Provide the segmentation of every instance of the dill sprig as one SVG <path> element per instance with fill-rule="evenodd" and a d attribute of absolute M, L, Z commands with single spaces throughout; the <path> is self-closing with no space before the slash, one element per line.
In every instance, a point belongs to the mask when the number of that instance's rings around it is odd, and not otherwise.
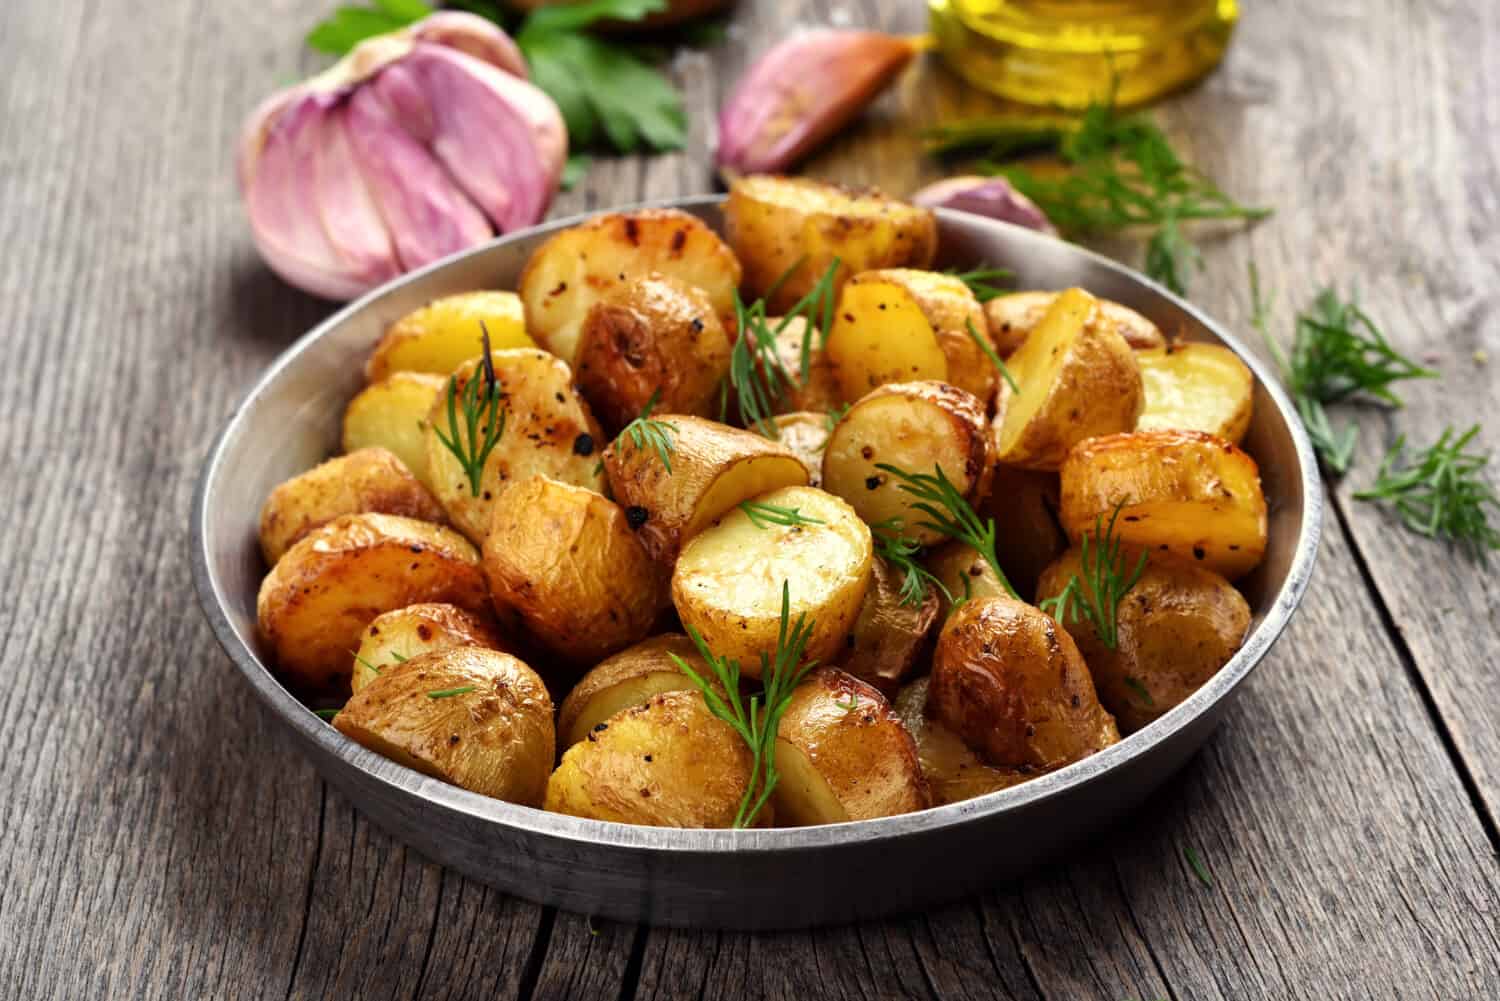
<path fill-rule="evenodd" d="M 988 358 L 1009 386 L 1013 393 L 1019 395 L 1020 388 L 1005 364 L 988 338 L 981 335 L 975 327 L 971 319 L 965 319 L 968 334 Z"/>
<path fill-rule="evenodd" d="M 476 690 L 476 686 L 472 685 L 467 685 L 431 691 L 426 693 L 428 698 L 435 701 L 470 693 Z"/>
<path fill-rule="evenodd" d="M 1455 541 L 1472 559 L 1487 565 L 1489 552 L 1500 548 L 1500 531 L 1489 524 L 1488 514 L 1491 509 L 1500 510 L 1500 499 L 1483 474 L 1491 454 L 1465 451 L 1481 429 L 1477 424 L 1460 434 L 1448 426 L 1434 444 L 1405 462 L 1405 436 L 1399 437 L 1384 459 L 1374 485 L 1353 495 L 1356 499 L 1391 504 L 1405 526 L 1421 535 Z"/>
<path fill-rule="evenodd" d="M 1192 269 L 1202 269 L 1202 255 L 1198 249 L 1182 232 L 1175 215 L 1169 213 L 1163 219 L 1160 226 L 1147 242 L 1143 267 L 1147 275 L 1178 295 L 1187 295 L 1187 272 Z"/>
<path fill-rule="evenodd" d="M 1083 576 L 1074 573 L 1060 593 L 1039 603 L 1039 607 L 1053 616 L 1060 623 L 1066 625 L 1070 614 L 1076 620 L 1087 620 L 1102 643 L 1111 651 L 1118 647 L 1118 607 L 1121 600 L 1141 578 L 1147 563 L 1147 554 L 1143 552 L 1132 570 L 1127 573 L 1125 561 L 1121 552 L 1123 542 L 1115 533 L 1116 523 L 1124 502 L 1117 503 L 1106 527 L 1101 515 L 1096 516 L 1095 533 L 1084 535 L 1080 543 L 1080 568 Z"/>
<path fill-rule="evenodd" d="M 723 690 L 723 696 L 682 658 L 671 653 L 672 661 L 698 687 L 710 711 L 733 727 L 752 753 L 752 773 L 732 826 L 744 829 L 754 822 L 780 778 L 775 765 L 775 742 L 778 724 L 787 707 L 794 689 L 816 664 L 816 660 L 801 662 L 814 624 L 800 614 L 795 625 L 790 625 L 789 583 L 784 580 L 779 632 L 774 654 L 760 653 L 762 693 L 745 699 L 740 692 L 741 667 L 737 659 L 716 656 L 691 624 L 685 628 Z"/>
<path fill-rule="evenodd" d="M 989 267 L 982 265 L 977 268 L 961 272 L 956 269 L 948 269 L 943 273 L 956 278 L 964 283 L 981 303 L 985 303 L 995 298 L 1009 294 L 1014 290 L 1009 285 L 1010 280 L 1014 278 L 1014 272 L 1007 269 Z"/>
<path fill-rule="evenodd" d="M 746 500 L 738 505 L 756 528 L 765 529 L 773 525 L 792 527 L 800 527 L 804 525 L 825 524 L 823 520 L 814 517 L 800 515 L 800 508 L 777 505 Z"/>
<path fill-rule="evenodd" d="M 1206 867 L 1197 854 L 1191 847 L 1184 847 L 1183 852 L 1184 857 L 1197 878 L 1207 888 L 1213 888 L 1213 883 Z"/>
<path fill-rule="evenodd" d="M 918 524 L 943 535 L 966 543 L 988 561 L 1007 592 L 1019 601 L 1019 596 L 1000 565 L 996 550 L 996 527 L 993 519 L 981 519 L 961 493 L 946 476 L 940 465 L 935 465 L 933 474 L 911 473 L 891 464 L 877 463 L 876 468 L 899 480 L 899 489 L 916 499 L 912 507 L 931 519 Z"/>
<path fill-rule="evenodd" d="M 903 575 L 899 604 L 906 606 L 919 606 L 927 599 L 927 587 L 929 583 L 937 587 L 949 601 L 953 601 L 953 596 L 939 579 L 928 570 L 920 559 L 923 549 L 922 545 L 904 536 L 904 521 L 897 516 L 870 526 L 875 553 Z"/>
<path fill-rule="evenodd" d="M 620 438 L 628 438 L 637 450 L 651 449 L 655 451 L 670 476 L 672 471 L 670 455 L 676 450 L 672 435 L 677 433 L 676 425 L 653 419 L 649 417 L 659 400 L 660 389 L 652 393 L 640 415 L 621 430 Z"/>
<path fill-rule="evenodd" d="M 454 373 L 448 381 L 446 399 L 449 435 L 434 425 L 433 430 L 442 444 L 456 457 L 463 467 L 473 496 L 479 496 L 483 471 L 488 458 L 503 436 L 507 414 L 500 405 L 503 397 L 493 365 L 490 340 L 485 322 L 480 320 L 482 352 L 479 370 L 467 380 L 462 390 L 457 389 L 458 377 Z"/>

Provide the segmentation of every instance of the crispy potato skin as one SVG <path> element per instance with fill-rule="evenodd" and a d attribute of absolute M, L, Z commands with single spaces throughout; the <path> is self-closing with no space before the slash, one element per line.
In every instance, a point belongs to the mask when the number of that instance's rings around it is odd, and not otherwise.
<path fill-rule="evenodd" d="M 367 381 L 380 382 L 396 372 L 409 371 L 447 376 L 464 362 L 483 354 L 481 323 L 488 331 L 492 349 L 535 348 L 535 343 L 526 331 L 524 313 L 520 298 L 515 293 L 502 291 L 476 291 L 443 297 L 401 318 L 391 325 L 378 343 L 366 365 Z"/>
<path fill-rule="evenodd" d="M 1253 415 L 1254 378 L 1248 367 L 1229 349 L 1220 345 L 1182 343 L 1166 347 L 1135 352 L 1145 390 L 1145 407 L 1137 424 L 1137 430 L 1173 429 L 1202 431 L 1238 444 L 1247 432 Z"/>
<path fill-rule="evenodd" d="M 1010 593 L 986 558 L 966 543 L 951 540 L 932 549 L 923 560 L 923 565 L 943 586 L 949 594 L 960 600 L 979 597 L 1009 597 Z M 946 621 L 954 603 L 941 592 L 936 592 L 938 608 L 937 621 Z"/>
<path fill-rule="evenodd" d="M 364 746 L 402 764 L 465 789 L 508 801 L 531 806 L 540 805 L 555 755 L 552 703 L 543 682 L 527 665 L 509 654 L 470 646 L 429 652 L 388 668 L 354 695 L 332 722 L 339 731 Z M 474 690 L 434 699 L 428 693 L 465 688 Z"/>
<path fill-rule="evenodd" d="M 575 360 L 585 319 L 595 303 L 613 289 L 658 272 L 703 290 L 726 328 L 734 316 L 733 296 L 741 281 L 741 264 L 720 237 L 697 217 L 673 208 L 602 214 L 554 235 L 533 254 L 521 276 L 518 290 L 524 304 L 528 329 L 543 346 L 570 364 Z"/>
<path fill-rule="evenodd" d="M 342 450 L 348 453 L 371 447 L 382 447 L 395 454 L 417 479 L 431 491 L 433 486 L 429 473 L 425 436 L 427 419 L 434 403 L 444 391 L 446 380 L 436 375 L 414 372 L 398 372 L 365 388 L 348 405 L 342 421 Z"/>
<path fill-rule="evenodd" d="M 772 794 L 778 823 L 786 827 L 893 816 L 926 808 L 931 800 L 913 738 L 877 689 L 838 669 L 822 668 L 811 673 L 793 693 L 777 730 L 777 761 L 781 779 Z M 805 761 L 810 770 L 797 767 Z"/>
<path fill-rule="evenodd" d="M 767 305 L 771 313 L 785 312 L 810 291 L 836 258 L 842 262 L 836 281 L 841 285 L 850 275 L 870 269 L 898 267 L 929 268 L 938 247 L 935 214 L 888 197 L 875 190 L 855 191 L 813 179 L 753 175 L 734 179 L 725 208 L 726 239 L 745 267 L 745 285 L 752 296 L 764 296 L 783 275 L 788 275 Z"/>
<path fill-rule="evenodd" d="M 978 509 L 980 516 L 994 519 L 997 527 L 996 554 L 1007 577 L 1023 600 L 1034 594 L 1039 574 L 1067 547 L 1068 541 L 1057 519 L 1060 502 L 1059 476 L 1052 472 L 1025 469 L 996 464 L 988 495 Z"/>
<path fill-rule="evenodd" d="M 1007 357 L 1020 347 L 1028 335 L 1041 321 L 1058 297 L 1059 292 L 1025 291 L 997 297 L 983 305 L 993 342 L 1002 357 Z M 1095 322 L 1112 326 L 1133 349 L 1151 349 L 1165 346 L 1166 340 L 1159 328 L 1139 313 L 1109 300 L 1099 299 L 1099 311 L 1094 317 Z"/>
<path fill-rule="evenodd" d="M 884 385 L 855 403 L 833 429 L 823 455 L 823 488 L 847 500 L 867 523 L 875 525 L 893 518 L 902 518 L 905 536 L 926 544 L 938 541 L 942 535 L 919 524 L 927 517 L 911 508 L 912 499 L 889 474 L 875 467 L 886 463 L 913 473 L 931 473 L 937 465 L 960 492 L 970 499 L 982 496 L 988 487 L 992 464 L 992 443 L 983 406 L 973 395 L 946 383 L 930 381 Z"/>
<path fill-rule="evenodd" d="M 509 652 L 494 624 L 489 618 L 450 604 L 438 603 L 421 603 L 386 612 L 376 617 L 365 630 L 354 660 L 351 687 L 355 694 L 387 667 L 423 654 L 455 647 L 474 646 Z"/>
<path fill-rule="evenodd" d="M 771 421 L 777 428 L 779 442 L 797 456 L 807 470 L 809 487 L 821 487 L 823 452 L 831 432 L 828 414 L 809 411 L 796 411 L 775 416 Z"/>
<path fill-rule="evenodd" d="M 558 733 L 564 749 L 584 740 L 596 725 L 626 708 L 645 703 L 653 696 L 664 692 L 697 690 L 693 682 L 672 659 L 675 654 L 706 679 L 713 675 L 689 638 L 679 632 L 652 637 L 625 649 L 604 660 L 581 678 L 562 703 L 558 718 Z"/>
<path fill-rule="evenodd" d="M 1239 648 L 1249 628 L 1251 612 L 1243 596 L 1220 575 L 1160 553 L 1149 560 L 1139 582 L 1121 599 L 1117 612 L 1117 647 L 1109 650 L 1086 621 L 1072 618 L 1065 624 L 1087 662 L 1102 704 L 1114 714 L 1123 733 L 1139 730 L 1186 699 L 1225 664 Z M 1074 573 L 1086 582 L 1079 549 L 1070 549 L 1042 574 L 1038 598 L 1054 597 L 1063 590 Z M 1132 569 L 1138 557 L 1134 552 L 1125 556 Z"/>
<path fill-rule="evenodd" d="M 673 445 L 670 471 L 653 448 L 639 448 L 627 437 L 618 438 L 605 450 L 605 467 L 614 498 L 638 521 L 637 534 L 648 552 L 657 560 L 671 567 L 684 543 L 718 517 L 742 501 L 782 486 L 806 484 L 808 475 L 801 461 L 788 447 L 754 433 L 688 415 L 656 414 L 652 416 L 670 426 Z"/>
<path fill-rule="evenodd" d="M 666 275 L 654 274 L 635 282 L 613 286 L 589 311 L 583 325 L 575 368 L 580 388 L 608 430 L 614 433 L 637 417 L 657 393 L 656 411 L 708 416 L 711 404 L 716 403 L 719 383 L 729 368 L 731 341 L 705 292 Z"/>
<path fill-rule="evenodd" d="M 296 542 L 313 529 L 343 515 L 372 512 L 396 515 L 442 524 L 448 519 L 441 505 L 394 454 L 382 448 L 367 448 L 330 460 L 275 487 L 261 509 L 259 528 L 260 548 L 268 566 L 272 566 Z"/>
<path fill-rule="evenodd" d="M 426 443 L 428 462 L 438 496 L 454 525 L 478 545 L 484 540 L 498 496 L 511 483 L 536 474 L 603 493 L 604 476 L 597 472 L 597 451 L 605 436 L 586 402 L 576 390 L 568 365 L 540 350 L 518 349 L 492 352 L 492 360 L 502 395 L 505 426 L 481 473 L 479 495 L 475 495 L 460 460 L 439 440 L 437 429 L 467 445 L 467 432 L 462 411 L 458 415 L 459 428 L 451 427 L 444 393 L 434 402 L 427 418 Z M 480 369 L 478 357 L 454 371 L 455 388 L 459 395 Z"/>
<path fill-rule="evenodd" d="M 535 475 L 508 488 L 497 505 L 483 548 L 484 568 L 495 607 L 517 611 L 530 633 L 551 652 L 574 663 L 596 661 L 646 637 L 665 603 L 665 575 L 644 550 L 619 506 L 594 491 Z"/>
<path fill-rule="evenodd" d="M 995 422 L 995 455 L 1002 464 L 1056 471 L 1073 445 L 1090 437 L 1133 430 L 1145 402 L 1139 367 L 1126 341 L 1106 324 L 1098 323 L 1098 301 L 1079 288 L 1062 293 L 1023 345 L 1010 358 L 1008 366 L 1021 392 L 1017 395 L 1005 381 L 999 385 Z"/>
<path fill-rule="evenodd" d="M 874 687 L 887 697 L 893 697 L 899 686 L 915 667 L 926 648 L 938 616 L 940 595 L 929 586 L 922 601 L 915 605 L 901 604 L 901 593 L 904 575 L 895 570 L 884 560 L 877 556 L 872 563 L 871 583 L 855 623 L 846 637 L 843 650 L 833 656 L 843 671 Z"/>
<path fill-rule="evenodd" d="M 1197 431 L 1143 431 L 1091 439 L 1076 446 L 1061 470 L 1060 520 L 1068 536 L 1075 542 L 1095 529 L 1096 519 L 1106 519 L 1121 504 L 1115 533 L 1128 545 L 1170 553 L 1234 580 L 1253 569 L 1263 557 L 1267 538 L 1267 509 L 1256 462 L 1231 442 Z"/>
<path fill-rule="evenodd" d="M 842 287 L 825 347 L 844 400 L 853 401 L 886 384 L 928 380 L 949 381 L 951 377 L 947 354 L 924 301 L 921 288 L 912 288 L 902 276 L 919 272 L 887 270 L 860 272 Z"/>
<path fill-rule="evenodd" d="M 355 650 L 367 625 L 382 612 L 424 602 L 446 602 L 475 612 L 487 609 L 487 590 L 476 550 L 466 539 L 449 529 L 400 516 L 368 513 L 343 516 L 310 532 L 288 550 L 261 583 L 257 600 L 258 630 L 275 653 L 278 667 L 293 683 L 305 689 L 337 691 L 348 685 L 351 669 L 350 651 Z"/>
<path fill-rule="evenodd" d="M 1071 764 L 1120 740 L 1115 720 L 1099 703 L 1088 667 L 1070 635 L 1049 616 L 1028 604 L 1006 598 L 980 598 L 967 602 L 950 616 L 937 641 L 929 690 L 928 711 L 995 767 L 1048 770 Z"/>
<path fill-rule="evenodd" d="M 926 712 L 930 677 L 922 677 L 904 686 L 892 707 L 913 738 L 924 778 L 928 784 L 933 805 L 944 805 L 969 799 L 1014 786 L 1040 773 L 1029 769 L 1017 768 L 997 768 L 987 764 L 954 733 Z"/>
<path fill-rule="evenodd" d="M 966 284 L 957 277 L 937 272 L 909 269 L 888 269 L 865 274 L 903 286 L 912 295 L 931 327 L 937 343 L 947 362 L 946 381 L 986 402 L 994 397 L 998 372 L 974 337 L 992 344 L 983 307 Z"/>
<path fill-rule="evenodd" d="M 742 509 L 732 509 L 685 545 L 671 577 L 673 602 L 684 625 L 695 628 L 716 655 L 738 659 L 746 677 L 759 677 L 761 653 L 773 654 L 778 640 L 784 583 L 788 586 L 791 623 L 805 615 L 812 628 L 804 653 L 807 659 L 827 660 L 839 650 L 859 612 L 870 582 L 873 547 L 870 530 L 845 501 L 812 487 L 786 487 L 754 498 L 757 502 L 798 510 L 804 517 L 820 519 L 820 524 L 756 526 Z"/>
<path fill-rule="evenodd" d="M 712 714 L 697 691 L 673 691 L 652 696 L 648 702 L 618 712 L 568 749 L 546 785 L 545 810 L 582 817 L 649 826 L 692 828 L 730 828 L 753 774 L 750 750 L 732 727 Z"/>

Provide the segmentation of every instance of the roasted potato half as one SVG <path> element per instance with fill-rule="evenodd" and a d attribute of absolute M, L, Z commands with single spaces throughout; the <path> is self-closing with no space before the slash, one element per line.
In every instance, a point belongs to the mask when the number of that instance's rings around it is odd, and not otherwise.
<path fill-rule="evenodd" d="M 376 346 L 366 365 L 367 381 L 379 382 L 399 371 L 430 373 L 446 377 L 464 362 L 483 354 L 482 330 L 488 330 L 491 349 L 536 348 L 526 329 L 524 311 L 518 294 L 504 291 L 477 291 L 446 296 L 406 315 L 391 325 Z"/>
<path fill-rule="evenodd" d="M 400 516 L 368 513 L 343 516 L 310 532 L 288 550 L 263 580 L 256 600 L 259 630 L 274 652 L 279 669 L 296 684 L 307 689 L 338 691 L 349 684 L 352 653 L 360 644 L 364 629 L 380 613 L 424 602 L 446 602 L 477 613 L 488 608 L 487 590 L 477 551 L 464 537 L 447 528 Z"/>
<path fill-rule="evenodd" d="M 844 399 L 856 401 L 872 390 L 888 384 L 923 380 L 948 381 L 950 374 L 948 359 L 938 333 L 917 292 L 893 276 L 906 272 L 874 271 L 859 273 L 842 287 L 825 351 L 832 364 Z"/>
<path fill-rule="evenodd" d="M 1140 578 L 1118 604 L 1116 645 L 1113 650 L 1101 641 L 1088 621 L 1069 615 L 1065 624 L 1089 666 L 1101 703 L 1114 714 L 1123 733 L 1140 729 L 1187 698 L 1224 665 L 1240 647 L 1250 624 L 1250 609 L 1244 597 L 1220 575 L 1163 553 L 1150 558 Z M 1043 573 L 1038 590 L 1039 600 L 1057 596 L 1077 574 L 1086 596 L 1091 598 L 1080 552 L 1075 546 Z M 1127 560 L 1133 569 L 1137 558 L 1131 554 Z"/>
<path fill-rule="evenodd" d="M 792 694 L 777 729 L 775 761 L 779 779 L 771 794 L 776 820 L 779 826 L 805 826 L 878 818 L 916 811 L 929 805 L 929 796 L 913 738 L 878 690 L 837 669 L 825 668 L 812 672 Z"/>
<path fill-rule="evenodd" d="M 673 657 L 680 658 L 706 679 L 714 677 L 688 636 L 674 633 L 651 637 L 608 658 L 584 675 L 568 694 L 559 711 L 558 732 L 564 749 L 583 740 L 595 727 L 624 709 L 645 703 L 654 695 L 669 691 L 696 690 L 694 682 L 679 668 Z"/>
<path fill-rule="evenodd" d="M 767 304 L 770 312 L 785 312 L 805 296 L 825 273 L 836 257 L 841 263 L 838 282 L 857 272 L 879 268 L 929 268 L 936 253 L 937 229 L 934 213 L 890 198 L 874 190 L 858 192 L 813 179 L 755 175 L 734 179 L 725 208 L 726 238 L 745 267 L 745 284 L 752 296 L 763 297 L 780 282 Z"/>
<path fill-rule="evenodd" d="M 470 646 L 433 651 L 387 668 L 355 694 L 333 720 L 334 727 L 357 743 L 401 764 L 466 789 L 503 800 L 533 806 L 541 804 L 555 755 L 552 702 L 539 676 L 513 655 Z"/>
<path fill-rule="evenodd" d="M 771 418 L 777 433 L 776 440 L 798 457 L 808 472 L 808 486 L 821 487 L 824 449 L 830 436 L 833 421 L 829 414 L 807 411 L 796 411 Z"/>
<path fill-rule="evenodd" d="M 538 475 L 603 493 L 605 480 L 597 469 L 603 433 L 586 402 L 575 389 L 570 368 L 554 356 L 536 349 L 514 349 L 492 352 L 493 367 L 500 388 L 505 423 L 497 443 L 482 468 L 478 492 L 474 491 L 461 461 L 441 440 L 438 431 L 470 452 L 464 413 L 458 411 L 456 423 L 450 419 L 446 392 L 440 395 L 427 415 L 426 448 L 434 489 L 454 525 L 477 543 L 482 543 L 489 526 L 496 499 L 509 483 Z M 477 357 L 453 372 L 454 391 L 461 398 L 469 379 L 484 377 Z M 481 416 L 488 420 L 487 408 Z"/>
<path fill-rule="evenodd" d="M 712 714 L 699 692 L 682 690 L 653 695 L 647 702 L 626 708 L 590 730 L 585 739 L 570 746 L 547 783 L 545 807 L 549 811 L 595 819 L 650 826 L 692 828 L 731 828 L 752 777 L 751 751 L 732 726 Z"/>
<path fill-rule="evenodd" d="M 1190 430 L 1206 432 L 1238 444 L 1248 430 L 1252 418 L 1254 379 L 1248 367 L 1229 349 L 1220 345 L 1193 343 L 1180 343 L 1167 347 L 1138 351 L 1135 356 L 1141 372 L 1145 395 L 1144 409 L 1136 425 L 1137 430 Z"/>
<path fill-rule="evenodd" d="M 628 284 L 616 284 L 588 311 L 583 325 L 575 370 L 580 388 L 607 429 L 614 433 L 637 417 L 654 398 L 657 412 L 709 415 L 710 405 L 717 402 L 719 384 L 729 368 L 731 341 L 706 292 L 665 275 L 654 274 Z"/>
<path fill-rule="evenodd" d="M 784 486 L 806 484 L 808 475 L 800 459 L 786 446 L 754 433 L 689 415 L 652 415 L 666 426 L 673 448 L 666 454 L 670 468 L 656 448 L 639 445 L 629 434 L 616 439 L 605 452 L 605 466 L 614 497 L 623 505 L 648 553 L 670 567 L 684 542 L 742 501 Z"/>
<path fill-rule="evenodd" d="M 846 672 L 880 690 L 884 696 L 893 697 L 900 684 L 915 667 L 927 647 L 934 624 L 938 621 L 939 593 L 919 580 L 919 599 L 909 603 L 904 600 L 905 576 L 878 556 L 872 562 L 871 583 L 859 613 L 840 651 L 831 658 Z"/>
<path fill-rule="evenodd" d="M 943 805 L 970 799 L 1016 785 L 1034 775 L 1030 770 L 1016 768 L 1002 769 L 987 764 L 952 731 L 940 722 L 929 717 L 926 711 L 930 678 L 922 677 L 905 686 L 896 699 L 893 708 L 913 738 L 924 777 L 928 785 L 933 806 Z"/>
<path fill-rule="evenodd" d="M 1100 437 L 1079 444 L 1069 455 L 1061 471 L 1060 521 L 1069 538 L 1076 542 L 1119 509 L 1114 531 L 1126 545 L 1170 553 L 1234 580 L 1253 569 L 1263 557 L 1267 539 L 1267 509 L 1256 462 L 1233 443 L 1202 432 L 1156 430 Z"/>
<path fill-rule="evenodd" d="M 507 488 L 495 509 L 483 547 L 484 569 L 496 608 L 516 611 L 531 634 L 554 654 L 575 663 L 596 661 L 646 637 L 666 603 L 665 572 L 648 556 L 619 505 L 592 490 L 534 475 Z"/>
<path fill-rule="evenodd" d="M 996 524 L 996 553 L 1006 577 L 1025 601 L 1035 593 L 1036 583 L 1041 573 L 1069 544 L 1058 521 L 1059 497 L 1059 476 L 1055 473 L 996 464 L 988 495 L 977 510 L 981 517 L 993 518 Z"/>
<path fill-rule="evenodd" d="M 1115 720 L 1100 704 L 1087 665 L 1070 635 L 1050 616 L 1032 606 L 1007 598 L 980 598 L 967 601 L 950 616 L 937 641 L 929 690 L 928 712 L 981 755 L 988 764 L 1004 769 L 1050 770 L 1078 761 L 1120 740 Z"/>
<path fill-rule="evenodd" d="M 364 631 L 359 649 L 355 652 L 351 688 L 356 693 L 387 668 L 426 653 L 462 646 L 474 646 L 505 651 L 505 645 L 491 619 L 454 605 L 439 603 L 421 603 L 386 612 L 376 617 Z"/>
<path fill-rule="evenodd" d="M 938 622 L 946 620 L 955 603 L 978 597 L 1011 597 L 1010 592 L 986 557 L 964 542 L 952 540 L 934 548 L 925 557 L 923 565 L 944 588 L 936 594 Z"/>
<path fill-rule="evenodd" d="M 259 540 L 267 565 L 274 565 L 289 547 L 313 529 L 342 515 L 369 512 L 392 514 L 438 523 L 447 522 L 442 506 L 395 455 L 382 447 L 365 448 L 330 460 L 277 486 L 269 495 L 260 513 Z"/>
<path fill-rule="evenodd" d="M 996 457 L 1003 464 L 1056 471 L 1073 445 L 1087 438 L 1133 430 L 1143 407 L 1144 393 L 1138 365 L 1128 344 L 1111 326 L 1098 322 L 1098 301 L 1080 288 L 1064 291 L 1006 364 L 1020 392 L 1003 380 L 999 387 L 994 425 Z"/>
<path fill-rule="evenodd" d="M 649 209 L 600 215 L 554 235 L 533 254 L 520 278 L 519 293 L 524 303 L 528 328 L 541 345 L 570 364 L 574 363 L 586 318 L 594 304 L 616 287 L 633 283 L 654 273 L 664 274 L 704 291 L 718 316 L 728 325 L 734 315 L 733 296 L 741 281 L 741 264 L 717 234 L 698 218 L 676 209 Z"/>
<path fill-rule="evenodd" d="M 348 405 L 342 421 L 342 448 L 347 453 L 373 447 L 384 448 L 396 455 L 417 479 L 430 490 L 434 487 L 428 469 L 426 438 L 426 422 L 434 403 L 444 392 L 446 381 L 443 377 L 417 372 L 398 372 L 383 380 L 367 386 Z"/>
<path fill-rule="evenodd" d="M 993 298 L 983 305 L 992 338 L 1002 357 L 1012 354 L 1046 315 L 1061 293 L 1053 291 L 1025 291 Z M 1150 349 L 1163 347 L 1167 341 L 1156 325 L 1135 311 L 1106 299 L 1100 299 L 1098 311 L 1093 318 L 1094 322 L 1112 326 L 1133 349 Z"/>
<path fill-rule="evenodd" d="M 692 539 L 682 549 L 672 577 L 672 598 L 682 622 L 696 630 L 716 655 L 738 659 L 746 677 L 760 677 L 760 654 L 772 654 L 777 646 L 783 603 L 783 586 L 788 590 L 791 623 L 804 615 L 812 630 L 804 652 L 808 659 L 826 660 L 838 651 L 858 614 L 870 583 L 873 550 L 870 530 L 847 503 L 820 490 L 796 485 L 754 497 L 755 509 L 734 508 Z M 771 508 L 794 511 L 806 522 L 793 525 L 778 523 L 750 512 Z"/>
<path fill-rule="evenodd" d="M 867 523 L 874 526 L 900 518 L 902 534 L 923 544 L 937 542 L 942 534 L 920 525 L 927 517 L 913 508 L 914 498 L 901 488 L 901 481 L 878 465 L 891 465 L 912 474 L 932 474 L 937 467 L 968 500 L 983 496 L 991 474 L 991 440 L 982 403 L 970 394 L 941 381 L 887 384 L 858 400 L 834 427 L 824 451 L 823 488 L 847 500 Z"/>

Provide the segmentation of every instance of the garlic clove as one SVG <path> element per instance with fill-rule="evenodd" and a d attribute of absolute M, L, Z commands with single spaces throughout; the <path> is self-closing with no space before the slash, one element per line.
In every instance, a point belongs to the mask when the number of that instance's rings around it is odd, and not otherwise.
<path fill-rule="evenodd" d="M 315 199 L 326 236 L 336 252 L 346 263 L 354 276 L 367 287 L 388 281 L 401 273 L 389 233 L 357 163 L 348 132 L 348 107 L 335 107 L 325 115 L 318 150 Z"/>
<path fill-rule="evenodd" d="M 743 76 L 720 111 L 717 162 L 721 170 L 733 173 L 777 172 L 789 168 L 860 113 L 911 60 L 916 48 L 906 39 L 875 31 L 819 29 L 801 33 L 769 49 Z"/>
<path fill-rule="evenodd" d="M 438 11 L 405 29 L 414 41 L 438 44 L 471 56 L 523 80 L 529 79 L 528 67 L 518 46 L 505 31 L 489 20 L 474 14 L 460 11 Z"/>
<path fill-rule="evenodd" d="M 948 208 L 1011 223 L 1053 235 L 1059 232 L 1045 214 L 1033 201 L 1016 189 L 1004 177 L 960 176 L 939 181 L 920 190 L 912 196 L 912 203 L 925 208 Z"/>
<path fill-rule="evenodd" d="M 348 100 L 346 122 L 354 157 L 390 234 L 402 269 L 412 270 L 487 240 L 494 234 L 483 213 L 460 191 L 426 147 L 398 124 L 372 87 L 360 87 Z"/>

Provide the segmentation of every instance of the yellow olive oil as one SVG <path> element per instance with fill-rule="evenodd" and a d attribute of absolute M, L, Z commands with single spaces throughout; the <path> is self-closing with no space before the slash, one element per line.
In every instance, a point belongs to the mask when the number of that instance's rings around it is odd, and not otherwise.
<path fill-rule="evenodd" d="M 1113 86 L 1117 105 L 1138 105 L 1200 78 L 1220 62 L 1238 18 L 1238 0 L 930 0 L 932 31 L 938 48 L 953 67 L 972 84 L 1007 99 L 1034 105 L 1082 108 L 1091 101 L 1108 99 Z"/>

